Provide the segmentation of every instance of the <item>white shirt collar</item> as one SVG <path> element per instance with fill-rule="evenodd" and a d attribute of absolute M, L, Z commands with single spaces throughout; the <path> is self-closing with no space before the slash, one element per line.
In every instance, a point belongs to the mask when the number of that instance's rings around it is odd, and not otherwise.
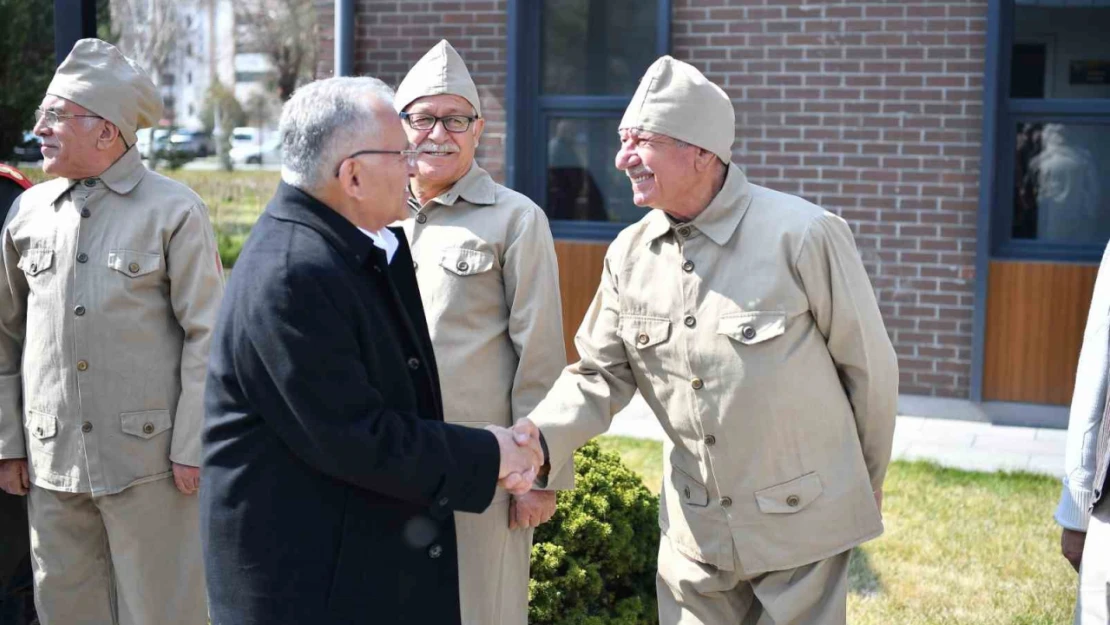
<path fill-rule="evenodd" d="M 390 263 L 399 246 L 398 240 L 395 234 L 387 228 L 383 228 L 375 232 L 360 228 L 359 229 L 365 234 L 370 237 L 374 245 L 385 252 L 387 259 L 387 264 Z"/>

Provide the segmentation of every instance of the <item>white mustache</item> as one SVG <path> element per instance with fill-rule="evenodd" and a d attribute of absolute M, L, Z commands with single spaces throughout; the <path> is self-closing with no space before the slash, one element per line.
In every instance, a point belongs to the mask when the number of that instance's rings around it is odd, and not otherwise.
<path fill-rule="evenodd" d="M 644 176 L 654 174 L 648 167 L 640 166 L 635 169 L 626 171 L 626 176 L 631 179 Z"/>
<path fill-rule="evenodd" d="M 430 141 L 426 141 L 417 146 L 416 150 L 422 153 L 443 154 L 456 153 L 460 152 L 458 146 L 451 144 L 444 144 L 440 145 Z"/>

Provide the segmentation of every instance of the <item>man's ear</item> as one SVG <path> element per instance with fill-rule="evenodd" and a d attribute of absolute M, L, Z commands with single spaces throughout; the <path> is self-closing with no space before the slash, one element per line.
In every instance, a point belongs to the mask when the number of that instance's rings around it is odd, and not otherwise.
<path fill-rule="evenodd" d="M 97 139 L 97 148 L 103 150 L 109 149 L 114 144 L 116 140 L 121 138 L 121 134 L 117 126 L 111 122 L 103 119 L 100 133 Z"/>
<path fill-rule="evenodd" d="M 359 159 L 347 159 L 340 165 L 339 176 L 340 186 L 346 196 L 354 198 L 359 198 L 363 194 L 365 184 L 361 177 L 366 173 L 362 169 Z"/>
<path fill-rule="evenodd" d="M 484 118 L 478 118 L 473 122 L 474 126 L 474 133 L 475 143 L 477 144 L 481 137 L 484 130 L 485 122 Z"/>
<path fill-rule="evenodd" d="M 714 161 L 718 160 L 715 154 L 702 148 L 697 148 L 697 152 L 695 156 L 695 167 L 697 171 L 702 172 L 707 170 L 712 166 Z"/>

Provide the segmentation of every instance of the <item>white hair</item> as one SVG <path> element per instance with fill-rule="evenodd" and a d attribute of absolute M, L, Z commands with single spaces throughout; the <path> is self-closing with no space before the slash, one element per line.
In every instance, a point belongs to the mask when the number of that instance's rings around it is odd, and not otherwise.
<path fill-rule="evenodd" d="M 372 77 L 334 77 L 312 82 L 296 90 L 283 107 L 279 129 L 282 151 L 282 180 L 290 185 L 307 190 L 316 190 L 334 173 L 337 166 L 346 155 L 366 147 L 364 143 L 378 131 L 375 102 L 391 111 L 394 91 L 382 81 Z"/>

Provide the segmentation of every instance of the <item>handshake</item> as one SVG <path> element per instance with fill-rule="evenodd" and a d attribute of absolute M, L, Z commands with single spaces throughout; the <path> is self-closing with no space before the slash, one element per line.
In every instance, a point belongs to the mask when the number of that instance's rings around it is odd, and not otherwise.
<path fill-rule="evenodd" d="M 514 495 L 522 495 L 531 490 L 540 468 L 544 463 L 544 456 L 540 440 L 540 431 L 531 421 L 526 418 L 516 423 L 512 428 L 489 426 L 485 428 L 496 436 L 500 450 L 500 467 L 498 477 L 498 485 Z"/>

